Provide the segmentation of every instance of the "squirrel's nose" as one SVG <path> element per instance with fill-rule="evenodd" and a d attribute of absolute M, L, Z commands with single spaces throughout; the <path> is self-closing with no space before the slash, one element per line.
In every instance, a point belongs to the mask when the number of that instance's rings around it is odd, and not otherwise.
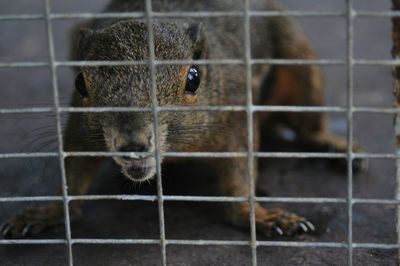
<path fill-rule="evenodd" d="M 119 151 L 122 152 L 149 152 L 150 148 L 149 145 L 143 144 L 145 143 L 139 143 L 131 142 L 119 148 Z M 132 160 L 132 157 L 128 156 L 123 156 L 122 158 L 129 161 Z M 141 158 L 145 158 L 148 156 L 143 156 L 145 157 L 141 157 Z"/>
<path fill-rule="evenodd" d="M 131 142 L 119 148 L 119 151 L 122 152 L 145 152 L 149 151 L 149 145 L 144 144 L 144 143 L 135 142 Z"/>
<path fill-rule="evenodd" d="M 151 138 L 151 136 L 149 136 L 148 132 L 144 130 L 137 130 L 127 133 L 123 143 L 121 143 L 118 149 L 118 151 L 123 152 L 149 152 L 153 150 Z"/>

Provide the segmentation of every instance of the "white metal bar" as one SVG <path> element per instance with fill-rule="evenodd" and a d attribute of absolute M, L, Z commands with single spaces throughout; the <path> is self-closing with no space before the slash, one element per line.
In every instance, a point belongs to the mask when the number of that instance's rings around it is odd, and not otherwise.
<path fill-rule="evenodd" d="M 316 204 L 329 203 L 331 204 L 336 203 L 338 204 L 347 203 L 347 198 L 325 198 L 303 197 L 254 197 L 255 201 L 259 202 L 280 203 L 312 203 Z M 142 201 L 156 201 L 158 196 L 146 195 L 80 195 L 78 196 L 68 196 L 67 201 L 81 201 L 104 200 Z M 163 197 L 164 201 L 178 201 L 201 202 L 244 202 L 248 201 L 248 197 L 207 196 L 192 196 L 188 195 L 186 196 L 164 195 Z M 0 197 L 0 202 L 30 202 L 53 201 L 63 201 L 63 196 L 40 196 L 22 197 L 14 196 L 12 197 Z M 400 205 L 400 199 L 378 199 L 356 198 L 352 198 L 352 204 L 367 204 L 390 205 Z"/>
<path fill-rule="evenodd" d="M 348 244 L 341 242 L 311 242 L 289 241 L 257 241 L 257 246 L 264 247 L 288 247 L 311 248 L 348 248 Z M 136 245 L 149 245 L 160 244 L 160 239 L 97 239 L 91 238 L 89 239 L 81 238 L 71 240 L 73 244 L 89 244 L 93 245 L 98 244 L 115 244 L 119 245 L 123 244 Z M 192 240 L 170 239 L 166 241 L 166 245 L 195 245 L 197 246 L 212 245 L 243 246 L 249 246 L 251 241 L 233 240 Z M 0 240 L 0 245 L 32 245 L 65 244 L 65 239 L 10 239 L 8 240 Z M 399 249 L 400 245 L 398 244 L 372 243 L 353 243 L 351 248 L 358 249 Z"/>
<path fill-rule="evenodd" d="M 146 14 L 145 12 L 110 12 L 98 13 L 83 12 L 79 13 L 54 13 L 50 14 L 50 20 L 75 19 L 94 19 L 117 18 L 145 18 Z M 265 17 L 282 16 L 305 17 L 345 17 L 347 13 L 335 11 L 314 11 L 296 10 L 274 11 L 249 11 L 249 17 Z M 153 17 L 161 18 L 166 17 L 185 18 L 189 17 L 194 18 L 217 17 L 242 17 L 243 13 L 239 11 L 199 11 L 195 12 L 153 12 Z M 366 11 L 362 10 L 360 11 L 354 11 L 354 16 L 359 17 L 379 17 L 383 18 L 390 17 L 400 17 L 400 12 L 396 11 Z M 15 20 L 42 20 L 46 18 L 41 14 L 13 14 L 11 15 L 0 15 L 0 21 Z"/>
<path fill-rule="evenodd" d="M 254 164 L 253 123 L 253 110 L 252 81 L 252 77 L 251 34 L 250 7 L 250 0 L 244 0 L 244 20 L 243 18 L 244 26 L 244 50 L 246 74 L 246 103 L 247 125 L 247 157 L 248 177 L 249 195 L 250 213 L 249 213 L 251 245 L 252 257 L 252 265 L 257 266 L 257 249 L 256 226 L 255 199 Z"/>
<path fill-rule="evenodd" d="M 259 158 L 323 158 L 328 159 L 347 158 L 347 153 L 322 153 L 300 152 L 254 152 L 253 156 Z M 160 152 L 161 157 L 171 157 L 194 158 L 230 158 L 247 157 L 247 152 Z M 64 157 L 101 157 L 130 156 L 133 154 L 129 152 L 64 152 Z M 28 153 L 0 153 L 0 159 L 32 158 L 51 157 L 57 157 L 60 155 L 56 152 L 31 153 L 27 152 Z M 353 158 L 376 159 L 395 159 L 400 158 L 400 154 L 390 153 L 353 153 Z M 154 153 L 144 152 L 135 152 L 135 156 L 154 156 Z"/>
<path fill-rule="evenodd" d="M 157 196 L 158 202 L 159 224 L 160 236 L 161 258 L 162 265 L 167 266 L 166 253 L 165 224 L 164 214 L 163 199 L 163 194 L 161 170 L 161 159 L 160 150 L 161 152 L 160 143 L 159 128 L 158 107 L 157 92 L 156 73 L 155 75 L 156 67 L 155 62 L 156 58 L 155 53 L 155 48 L 153 28 L 153 21 L 152 0 L 146 0 L 146 14 L 147 30 L 148 38 L 149 60 L 150 71 L 151 81 L 151 95 L 152 103 L 153 123 L 154 127 L 155 149 L 155 153 L 157 173 Z"/>
<path fill-rule="evenodd" d="M 347 215 L 348 222 L 347 227 L 348 257 L 348 265 L 351 266 L 353 265 L 353 229 L 352 231 L 353 223 L 353 170 L 352 166 L 353 160 L 353 85 L 353 67 L 354 63 L 353 42 L 353 21 L 354 15 L 353 4 L 353 0 L 347 0 L 346 5 L 346 19 L 347 29 L 346 33 L 347 37 L 347 140 L 348 144 L 347 149 L 347 195 L 347 206 L 348 210 Z"/>
<path fill-rule="evenodd" d="M 253 112 L 315 112 L 338 113 L 346 113 L 346 107 L 336 106 L 284 106 L 276 105 L 272 106 L 252 105 Z M 227 106 L 218 105 L 219 106 L 161 106 L 157 109 L 161 112 L 173 112 L 202 111 L 240 112 L 246 111 L 246 106 L 237 105 Z M 59 112 L 64 113 L 90 113 L 113 112 L 152 112 L 152 108 L 128 107 L 59 107 Z M 0 114 L 38 113 L 53 113 L 55 108 L 49 107 L 32 107 L 30 108 L 0 108 Z M 398 108 L 373 107 L 361 106 L 359 107 L 353 107 L 353 113 L 373 113 L 392 114 L 396 114 L 400 112 Z"/>
<path fill-rule="evenodd" d="M 66 174 L 65 168 L 63 147 L 62 126 L 60 114 L 59 109 L 59 94 L 58 87 L 57 70 L 55 64 L 55 58 L 54 43 L 52 29 L 52 25 L 50 17 L 51 11 L 50 0 L 45 0 L 45 12 L 47 31 L 49 52 L 50 64 L 52 76 L 53 97 L 54 101 L 55 114 L 57 130 L 58 146 L 58 154 L 61 171 L 61 180 L 63 201 L 64 213 L 64 219 L 66 234 L 66 241 L 68 252 L 68 257 L 69 265 L 73 266 L 73 258 L 72 249 L 71 234 L 70 221 L 68 201 L 68 194 Z"/>
<path fill-rule="evenodd" d="M 251 65 L 263 64 L 280 65 L 345 65 L 347 61 L 339 59 L 318 59 L 314 60 L 286 59 L 273 59 L 266 58 L 262 59 L 251 59 Z M 204 65 L 242 65 L 244 64 L 243 60 L 237 59 L 207 59 L 202 60 L 156 60 L 154 65 L 187 65 L 191 64 Z M 55 61 L 56 67 L 60 67 L 97 66 L 119 66 L 142 65 L 146 65 L 146 61 L 137 61 L 133 60 L 129 61 L 102 61 Z M 400 59 L 353 59 L 353 65 L 391 66 L 400 66 Z M 25 62 L 0 62 L 0 68 L 26 68 L 49 67 L 48 62 L 34 61 L 27 61 Z"/>

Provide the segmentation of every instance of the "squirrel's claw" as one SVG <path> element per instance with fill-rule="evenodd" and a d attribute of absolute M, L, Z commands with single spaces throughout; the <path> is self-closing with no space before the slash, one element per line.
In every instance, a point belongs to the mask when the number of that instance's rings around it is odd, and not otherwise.
<path fill-rule="evenodd" d="M 61 218 L 54 214 L 54 209 L 48 208 L 30 208 L 26 209 L 7 220 L 0 229 L 0 237 L 7 238 L 24 238 L 24 237 L 36 235 L 42 232 L 46 229 L 58 223 Z"/>
<path fill-rule="evenodd" d="M 368 159 L 366 158 L 357 158 L 352 161 L 352 167 L 354 172 L 357 173 L 363 172 L 367 170 L 368 168 Z"/>
<path fill-rule="evenodd" d="M 310 233 L 315 231 L 315 226 L 309 221 L 302 217 L 292 213 L 286 212 L 282 210 L 276 210 L 269 214 L 267 219 L 257 221 L 257 230 L 265 235 L 269 237 L 276 236 L 292 236 L 297 234 Z"/>
<path fill-rule="evenodd" d="M 23 229 L 21 232 L 21 235 L 24 237 L 28 236 L 30 233 L 33 226 L 32 224 L 27 224 Z"/>
<path fill-rule="evenodd" d="M 278 226 L 275 226 L 274 229 L 277 235 L 282 236 L 284 235 L 284 231 Z"/>
<path fill-rule="evenodd" d="M 6 222 L 2 224 L 0 228 L 0 233 L 3 238 L 8 238 L 10 237 L 10 233 L 14 226 L 15 225 L 8 223 L 10 222 Z"/>

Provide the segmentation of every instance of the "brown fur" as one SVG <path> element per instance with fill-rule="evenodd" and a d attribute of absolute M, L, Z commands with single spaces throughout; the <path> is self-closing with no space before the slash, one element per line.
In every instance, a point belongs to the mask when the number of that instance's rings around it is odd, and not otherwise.
<path fill-rule="evenodd" d="M 179 59 L 183 60 L 196 59 L 239 58 L 243 57 L 243 22 L 237 18 L 207 18 L 200 23 L 195 20 L 154 20 L 155 53 L 158 60 Z M 244 112 L 159 112 L 161 151 L 247 151 L 247 139 L 246 116 Z M 155 144 L 151 113 L 137 112 L 133 113 L 111 113 L 71 114 L 66 132 L 64 149 L 68 151 L 108 151 L 129 150 L 135 152 L 143 150 L 153 152 Z M 200 66 L 201 80 L 198 95 L 185 93 L 186 75 L 190 65 L 169 65 L 156 67 L 157 96 L 158 104 L 162 106 L 242 105 L 246 103 L 244 65 L 214 65 Z M 81 67 L 88 96 L 81 100 L 76 92 L 73 98 L 73 106 L 128 106 L 151 107 L 150 76 L 148 66 Z M 278 105 L 309 105 L 318 106 L 323 104 L 323 85 L 320 67 L 314 65 L 286 66 L 257 66 L 253 68 L 253 91 L 255 104 Z M 73 58 L 83 60 L 149 60 L 146 27 L 143 22 L 131 20 L 113 21 L 107 20 L 95 23 L 91 21 L 85 25 L 94 29 L 84 31 L 81 35 L 78 47 L 73 50 Z M 314 59 L 314 54 L 301 29 L 288 17 L 270 17 L 252 20 L 252 54 L 253 58 L 265 58 Z M 310 150 L 346 152 L 347 142 L 327 131 L 325 115 L 320 113 L 264 113 L 262 118 L 254 120 L 254 149 L 259 150 L 259 127 L 266 123 L 272 127 L 277 121 L 294 130 L 297 134 L 298 140 L 306 143 Z M 53 204 L 47 207 L 26 211 L 10 219 L 1 231 L 7 237 L 21 237 L 28 233 L 36 234 L 49 227 L 63 222 L 62 204 Z M 313 230 L 313 225 L 303 217 L 279 209 L 269 210 L 255 203 L 257 231 L 266 235 L 288 235 Z M 218 170 L 218 178 L 222 194 L 228 196 L 240 196 L 245 197 L 249 195 L 247 159 L 243 158 L 213 160 Z M 79 195 L 86 193 L 93 175 L 102 159 L 96 158 L 69 158 L 66 163 L 69 193 Z M 154 1 L 155 9 L 171 10 L 190 8 L 197 10 L 219 8 L 241 10 L 241 1 L 206 0 L 202 1 L 175 0 L 170 2 L 170 6 L 163 6 L 163 1 Z M 151 156 L 139 159 L 114 158 L 128 178 L 141 181 L 154 176 L 155 160 Z M 234 224 L 243 227 L 249 225 L 249 202 L 237 204 L 226 203 L 226 218 Z M 144 10 L 142 1 L 113 0 L 107 11 Z M 267 10 L 282 10 L 281 6 L 270 0 L 266 5 Z M 71 215 L 79 213 L 79 206 L 74 203 L 71 207 Z M 257 159 L 254 163 L 254 180 L 257 176 Z M 72 39 L 78 44 L 76 33 Z"/>

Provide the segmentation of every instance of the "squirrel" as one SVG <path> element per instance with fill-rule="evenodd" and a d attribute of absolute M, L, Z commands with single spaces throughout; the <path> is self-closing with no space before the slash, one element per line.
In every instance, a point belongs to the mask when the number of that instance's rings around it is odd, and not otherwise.
<path fill-rule="evenodd" d="M 191 60 L 244 58 L 244 24 L 242 19 L 223 17 L 191 18 L 153 18 L 154 47 L 156 60 Z M 155 69 L 158 106 L 197 106 L 246 105 L 246 77 L 244 64 L 236 65 L 201 64 L 197 65 L 157 65 Z M 175 112 L 159 112 L 159 144 L 161 152 L 171 151 L 192 152 L 248 152 L 246 112 L 200 111 Z M 105 113 L 71 113 L 64 135 L 64 151 L 156 152 L 152 112 L 109 112 Z M 147 65 L 119 65 L 115 66 L 83 66 L 79 68 L 75 82 L 76 89 L 72 97 L 72 107 L 152 107 L 150 70 Z M 125 19 L 90 21 L 75 28 L 71 38 L 73 43 L 72 56 L 73 60 L 149 60 L 147 24 L 141 19 Z M 324 102 L 322 70 L 316 65 L 257 65 L 252 66 L 252 83 L 253 103 L 259 105 L 278 105 L 321 106 Z M 251 18 L 251 58 L 296 59 L 315 59 L 315 54 L 305 34 L 293 19 L 285 16 Z M 317 112 L 260 112 L 254 119 L 254 151 L 260 146 L 260 128 L 266 124 L 270 129 L 282 124 L 296 133 L 297 141 L 307 144 L 308 150 L 323 152 L 347 152 L 347 140 L 328 131 L 326 114 Z M 5 238 L 19 238 L 39 234 L 47 228 L 63 224 L 64 214 L 62 201 L 24 210 L 5 222 L 0 233 Z M 314 224 L 302 216 L 282 209 L 269 209 L 256 202 L 255 207 L 256 232 L 269 236 L 290 236 L 315 230 Z M 223 196 L 249 197 L 248 158 L 218 158 L 209 161 L 217 168 L 217 179 Z M 99 164 L 106 158 L 88 157 L 66 157 L 65 164 L 69 195 L 85 195 Z M 190 0 L 153 0 L 153 10 L 173 11 L 180 10 L 243 10 L 243 1 L 213 0 L 196 1 Z M 136 158 L 124 157 L 112 157 L 125 176 L 135 182 L 141 182 L 154 177 L 156 173 L 156 160 L 153 156 Z M 249 227 L 249 216 L 251 207 L 249 202 L 225 203 L 226 219 L 238 227 Z M 109 12 L 145 11 L 145 1 L 113 0 L 105 10 Z M 263 10 L 278 11 L 286 10 L 281 4 L 270 0 L 256 3 L 264 6 Z M 71 219 L 80 214 L 81 202 L 69 203 Z M 183 158 L 161 158 L 163 164 Z M 254 158 L 254 182 L 257 177 L 257 158 Z M 361 170 L 361 162 L 352 164 L 355 171 Z M 363 148 L 354 144 L 353 151 L 359 151 Z"/>

